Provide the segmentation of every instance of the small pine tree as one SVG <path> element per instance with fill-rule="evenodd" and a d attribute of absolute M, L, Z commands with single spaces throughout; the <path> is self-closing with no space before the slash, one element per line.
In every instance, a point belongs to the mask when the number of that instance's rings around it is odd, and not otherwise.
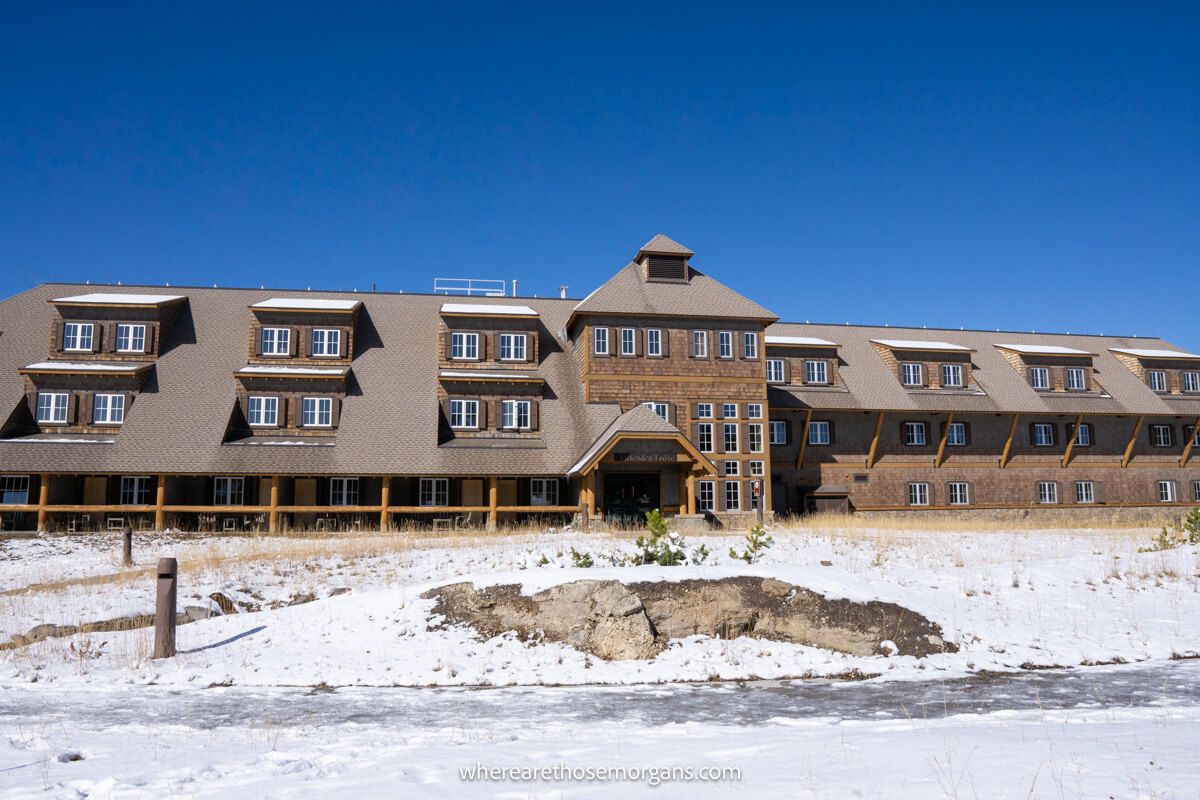
<path fill-rule="evenodd" d="M 1193 508 L 1189 513 L 1184 522 L 1183 529 L 1187 535 L 1188 544 L 1200 544 L 1200 506 Z"/>
<path fill-rule="evenodd" d="M 749 564 L 754 564 L 760 559 L 764 552 L 773 545 L 773 538 L 766 532 L 761 524 L 755 524 L 744 537 L 746 545 L 742 553 L 738 554 L 735 548 L 731 547 L 729 552 L 730 558 L 744 561 Z"/>
<path fill-rule="evenodd" d="M 587 552 L 579 552 L 574 547 L 570 547 L 570 555 L 572 560 L 573 566 L 580 568 L 590 568 L 594 566 L 594 560 L 591 554 Z"/>

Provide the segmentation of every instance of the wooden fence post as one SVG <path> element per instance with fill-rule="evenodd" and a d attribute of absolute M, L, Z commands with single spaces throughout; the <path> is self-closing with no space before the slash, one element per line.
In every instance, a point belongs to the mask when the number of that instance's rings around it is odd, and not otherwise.
<path fill-rule="evenodd" d="M 170 658 L 176 654 L 176 636 L 177 560 L 173 558 L 161 558 L 158 563 L 157 578 L 157 594 L 153 658 Z"/>
<path fill-rule="evenodd" d="M 132 551 L 132 540 L 133 532 L 131 526 L 127 525 L 123 529 L 122 536 L 123 540 L 122 561 L 123 565 L 130 566 L 133 564 Z"/>

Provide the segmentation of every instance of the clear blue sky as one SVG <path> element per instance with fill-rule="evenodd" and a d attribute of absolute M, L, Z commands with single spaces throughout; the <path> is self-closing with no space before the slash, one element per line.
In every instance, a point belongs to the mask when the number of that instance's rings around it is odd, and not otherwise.
<path fill-rule="evenodd" d="M 256 4 L 7 4 L 0 58 L 0 289 L 6 296 L 43 280 L 279 286 L 430 291 L 434 275 L 519 279 L 523 293 L 553 294 L 561 282 L 581 297 L 625 263 L 655 232 L 664 232 L 696 250 L 695 264 L 789 319 L 1162 335 L 1185 347 L 1200 348 L 1196 322 L 1200 216 L 1200 18 L 1196 5 L 1087 3 L 1074 8 L 972 4 L 776 7 L 741 4 L 365 4 Z"/>

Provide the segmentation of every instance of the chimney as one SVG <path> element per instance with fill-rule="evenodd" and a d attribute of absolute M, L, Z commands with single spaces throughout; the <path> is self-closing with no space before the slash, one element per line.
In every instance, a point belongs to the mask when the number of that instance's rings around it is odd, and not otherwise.
<path fill-rule="evenodd" d="M 566 299 L 567 295 L 567 289 L 568 289 L 567 285 L 560 285 L 559 289 L 560 299 Z"/>

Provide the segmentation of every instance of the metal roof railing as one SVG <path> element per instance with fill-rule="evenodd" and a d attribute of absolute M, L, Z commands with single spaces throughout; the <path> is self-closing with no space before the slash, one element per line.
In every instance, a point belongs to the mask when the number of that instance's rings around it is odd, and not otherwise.
<path fill-rule="evenodd" d="M 460 278 L 434 278 L 434 294 L 498 297 L 506 297 L 506 280 Z"/>

